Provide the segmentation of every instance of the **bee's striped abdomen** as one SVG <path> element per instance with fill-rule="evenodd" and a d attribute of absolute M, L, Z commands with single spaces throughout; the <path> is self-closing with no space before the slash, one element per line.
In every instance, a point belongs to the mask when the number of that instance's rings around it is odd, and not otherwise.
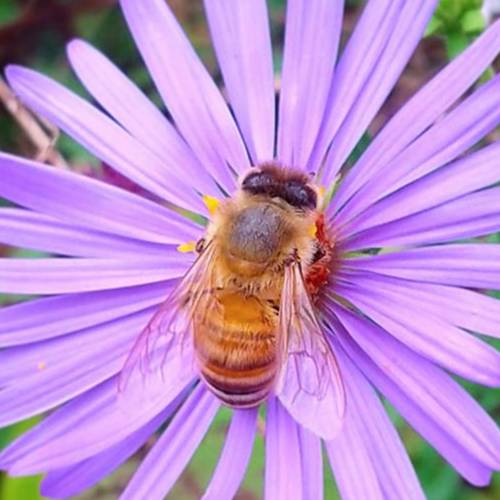
<path fill-rule="evenodd" d="M 254 297 L 248 297 L 235 293 L 222 293 L 217 296 L 217 306 L 203 312 L 203 320 L 195 321 L 194 328 L 195 347 L 202 377 L 216 396 L 229 406 L 241 408 L 255 406 L 266 399 L 273 386 L 276 376 L 277 365 L 276 360 L 276 317 L 266 303 Z"/>

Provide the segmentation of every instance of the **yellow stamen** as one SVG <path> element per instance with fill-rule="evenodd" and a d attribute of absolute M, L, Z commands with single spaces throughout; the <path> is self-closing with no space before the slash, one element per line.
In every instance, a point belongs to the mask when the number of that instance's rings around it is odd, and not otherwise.
<path fill-rule="evenodd" d="M 220 203 L 220 202 L 221 201 L 216 198 L 209 195 L 203 195 L 203 200 L 209 211 L 210 215 L 212 215 L 213 216 L 216 210 Z"/>
<path fill-rule="evenodd" d="M 186 243 L 185 243 L 178 246 L 177 249 L 180 253 L 185 253 L 194 252 L 196 248 L 196 241 L 191 241 Z"/>
<path fill-rule="evenodd" d="M 317 190 L 318 198 L 318 207 L 323 207 L 324 201 L 325 201 L 325 197 L 327 194 L 327 190 L 325 186 L 318 186 Z"/>
<path fill-rule="evenodd" d="M 39 361 L 37 365 L 37 369 L 40 371 L 44 370 L 46 367 L 46 363 L 43 361 Z"/>
<path fill-rule="evenodd" d="M 315 236 L 316 238 L 317 231 L 317 227 L 315 223 L 311 225 L 309 229 L 309 235 L 314 238 Z"/>

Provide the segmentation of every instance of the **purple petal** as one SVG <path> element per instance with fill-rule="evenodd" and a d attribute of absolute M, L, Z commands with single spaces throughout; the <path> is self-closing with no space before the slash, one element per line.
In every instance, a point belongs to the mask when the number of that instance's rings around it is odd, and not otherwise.
<path fill-rule="evenodd" d="M 220 196 L 220 192 L 206 170 L 198 161 L 175 129 L 156 107 L 131 80 L 100 52 L 82 40 L 74 40 L 68 46 L 67 50 L 70 63 L 78 76 L 87 89 L 101 104 L 111 116 L 143 144 L 156 154 L 175 176 L 205 194 Z"/>
<path fill-rule="evenodd" d="M 344 427 L 346 431 L 356 435 L 369 458 L 369 467 L 373 469 L 377 477 L 379 485 L 383 492 L 383 498 L 398 500 L 403 498 L 408 499 L 425 499 L 424 495 L 406 451 L 395 429 L 379 399 L 367 381 L 339 347 L 339 360 L 340 360 L 348 389 L 348 406 L 346 420 Z M 342 441 L 345 436 L 341 436 L 329 444 L 330 454 L 334 456 L 337 462 L 342 459 L 336 447 L 338 441 Z"/>
<path fill-rule="evenodd" d="M 162 302 L 168 295 L 174 282 L 160 282 L 160 283 L 120 289 L 49 297 L 0 308 L 0 347 L 6 347 L 33 343 L 71 333 L 131 314 Z"/>
<path fill-rule="evenodd" d="M 417 301 L 409 303 L 397 293 L 391 294 L 377 288 L 374 282 L 364 275 L 350 275 L 351 284 L 336 285 L 335 290 L 338 295 L 350 302 L 389 333 L 415 351 L 447 369 L 474 382 L 494 387 L 500 386 L 500 355 L 493 347 L 474 336 L 448 323 L 435 314 L 424 314 Z"/>
<path fill-rule="evenodd" d="M 332 203 L 338 209 L 364 184 L 371 181 L 373 173 L 386 165 L 441 116 L 482 74 L 496 56 L 500 48 L 500 22 L 497 22 L 476 39 L 468 48 L 411 98 L 389 122 L 373 141 L 363 156 L 349 173 L 339 188 Z"/>
<path fill-rule="evenodd" d="M 190 264 L 189 257 L 174 251 L 170 255 L 166 255 L 160 259 L 132 260 L 80 258 L 69 259 L 63 258 L 39 258 L 35 259 L 21 258 L 6 258 L 0 259 L 0 291 L 6 293 L 39 294 L 73 293 L 112 289 L 157 282 L 180 277 L 184 275 Z"/>
<path fill-rule="evenodd" d="M 356 500 L 360 499 L 375 500 L 383 500 L 383 495 L 382 490 L 373 467 L 372 461 L 364 444 L 362 437 L 357 430 L 351 418 L 346 415 L 344 426 L 342 431 L 335 440 L 326 443 L 326 447 L 330 463 L 335 479 L 338 488 L 343 499 L 348 500 Z"/>
<path fill-rule="evenodd" d="M 375 59 L 365 59 L 365 52 L 359 52 L 359 41 L 354 37 L 352 52 L 346 50 L 341 59 L 338 70 L 331 87 L 337 88 L 328 104 L 331 115 L 339 114 L 339 105 L 342 101 L 342 110 L 349 109 L 343 113 L 342 122 L 338 120 L 333 122 L 334 127 L 326 128 L 327 140 L 332 140 L 327 157 L 322 182 L 329 185 L 389 94 L 419 42 L 438 1 L 436 0 L 425 0 L 421 2 L 391 2 L 395 7 L 396 20 L 393 25 L 393 16 L 386 13 L 387 19 L 385 27 L 379 30 L 375 27 L 377 38 L 373 41 L 367 37 L 366 43 L 375 45 L 373 50 L 378 49 L 377 44 L 383 42 L 379 56 Z M 341 69 L 341 65 L 353 64 L 353 56 L 357 62 L 360 55 L 362 59 L 361 65 L 366 67 L 366 74 L 361 73 L 354 81 L 349 80 L 346 75 L 349 71 Z M 370 33 L 375 28 L 360 24 L 358 37 L 366 37 L 366 32 Z M 344 89 L 346 85 L 355 87 L 350 93 L 350 97 L 344 101 Z M 372 2 L 375 9 L 383 10 L 378 2 Z M 367 12 L 372 7 L 368 3 Z"/>
<path fill-rule="evenodd" d="M 321 444 L 321 439 L 300 425 L 298 429 L 299 438 L 302 479 L 302 498 L 313 500 L 323 500 L 323 460 Z"/>
<path fill-rule="evenodd" d="M 122 313 L 119 317 L 84 328 L 78 328 L 78 321 L 66 327 L 71 333 L 58 337 L 0 350 L 0 387 L 7 385 L 14 385 L 30 377 L 35 383 L 37 378 L 40 380 L 54 370 L 64 369 L 68 363 L 76 366 L 72 370 L 86 369 L 86 362 L 81 362 L 80 357 L 92 357 L 119 356 L 130 351 L 132 340 L 138 337 L 144 326 L 142 318 L 151 319 L 164 295 L 159 295 L 157 290 L 156 300 L 150 300 L 148 306 L 144 304 L 144 293 L 141 301 L 135 302 L 126 315 Z M 99 363 L 97 358 L 89 361 Z M 79 308 L 75 306 L 74 313 L 76 314 Z M 107 305 L 105 300 L 101 307 Z M 124 361 L 118 368 L 123 367 Z M 88 321 L 87 317 L 82 322 Z"/>
<path fill-rule="evenodd" d="M 495 128 L 500 122 L 500 76 L 487 83 L 418 138 L 390 162 L 379 169 L 371 178 L 371 182 L 364 185 L 351 200 L 346 203 L 337 217 L 340 220 L 352 218 L 383 197 L 448 163 L 467 150 Z M 480 162 L 478 174 L 484 176 L 476 178 L 480 187 L 484 187 L 498 180 L 499 176 L 495 169 L 484 172 L 488 167 L 486 163 L 491 162 L 490 155 L 498 155 L 495 145 L 485 153 L 469 157 L 470 162 Z M 461 183 L 457 182 L 457 196 L 474 190 L 474 179 L 471 189 L 464 188 L 463 183 L 474 178 L 474 172 L 469 172 L 468 175 L 461 175 Z M 417 188 L 410 191 L 412 195 L 419 196 L 419 200 L 425 199 L 434 201 L 434 197 L 426 191 L 422 193 L 417 189 L 421 184 L 417 182 Z M 428 176 L 427 179 L 432 179 L 434 188 L 445 189 L 440 183 L 446 174 L 439 174 L 435 176 Z M 459 171 L 462 163 L 458 162 L 459 167 L 454 166 L 444 172 L 455 169 Z M 451 188 L 443 192 L 442 201 L 447 201 L 446 194 Z M 397 207 L 393 213 L 399 216 Z M 439 205 L 439 197 L 434 204 Z M 447 181 L 453 184 L 457 181 Z M 434 206 L 430 202 L 428 206 Z"/>
<path fill-rule="evenodd" d="M 436 243 L 467 239 L 487 235 L 500 230 L 500 188 L 491 188 L 466 195 L 433 208 L 390 222 L 362 231 L 341 243 L 344 251 L 353 251 L 373 247 L 395 247 Z"/>
<path fill-rule="evenodd" d="M 174 212 L 138 196 L 115 187 L 71 172 L 43 165 L 39 163 L 0 153 L 0 178 L 9 180 L 0 184 L 0 196 L 22 206 L 44 213 L 57 219 L 77 226 L 157 243 L 177 244 L 196 239 L 201 233 L 199 226 Z"/>
<path fill-rule="evenodd" d="M 6 355 L 5 369 L 2 363 L 2 371 L 12 367 L 13 372 L 19 375 L 18 380 L 12 380 L 13 384 L 0 390 L 0 427 L 20 421 L 53 408 L 81 394 L 118 373 L 123 366 L 134 340 L 152 317 L 154 310 L 149 309 L 126 318 L 122 318 L 101 326 L 59 340 L 49 341 L 39 347 L 39 353 L 36 352 L 36 346 L 16 349 L 9 361 L 9 350 L 1 353 Z M 89 335 L 95 337 L 89 343 Z"/>
<path fill-rule="evenodd" d="M 86 363 L 102 364 L 101 358 L 106 360 L 111 359 L 110 363 L 117 364 L 118 368 L 113 373 L 117 372 L 124 364 L 124 358 L 120 364 L 115 363 L 115 358 L 121 358 L 131 350 L 131 344 L 154 313 L 154 308 L 149 308 L 140 312 L 105 323 L 84 329 L 62 337 L 33 343 L 29 345 L 0 350 L 0 388 L 15 388 L 23 384 L 36 384 L 38 380 L 49 379 L 62 370 L 67 369 L 79 371 L 87 369 Z M 60 380 L 61 385 L 69 381 L 70 380 Z M 0 391 L 0 400 L 4 397 Z"/>
<path fill-rule="evenodd" d="M 288 500 L 297 496 L 297 492 L 302 492 L 302 486 L 300 447 L 298 432 L 299 427 L 275 397 L 268 399 L 267 407 L 266 430 L 266 452 L 265 475 L 265 500 Z"/>
<path fill-rule="evenodd" d="M 230 169 L 240 172 L 249 167 L 249 161 L 241 137 L 227 106 L 220 93 L 175 19 L 166 3 L 162 0 L 121 0 L 120 4 L 132 34 L 162 97 L 178 128 L 201 162 L 227 192 L 232 192 L 235 186 L 235 181 Z"/>
<path fill-rule="evenodd" d="M 435 366 L 394 339 L 380 328 L 340 307 L 334 307 L 334 312 L 354 340 L 390 380 L 394 382 L 407 396 L 411 401 L 422 409 L 442 430 L 446 434 L 466 450 L 471 455 L 487 467 L 497 470 L 500 465 L 500 432 L 495 423 L 462 387 L 449 376 Z M 351 351 L 349 342 L 341 335 L 342 344 L 351 356 Z"/>
<path fill-rule="evenodd" d="M 216 500 L 234 497 L 244 477 L 251 454 L 255 438 L 256 424 L 258 413 L 257 409 L 251 409 L 247 410 L 235 410 L 233 416 L 225 441 L 223 450 L 215 471 L 204 495 L 202 500 Z"/>
<path fill-rule="evenodd" d="M 399 13 L 402 7 L 403 0 L 392 1 L 384 0 L 376 4 L 368 1 L 343 52 L 337 65 L 326 105 L 326 110 L 322 125 L 313 152 L 310 167 L 315 170 L 319 169 L 330 143 L 346 118 L 357 96 L 369 79 L 370 75 L 395 27 Z"/>
<path fill-rule="evenodd" d="M 157 415 L 177 397 L 194 378 L 193 357 L 192 350 L 186 348 L 181 352 L 178 347 L 170 353 L 165 365 L 164 374 L 157 369 L 145 376 L 137 370 L 129 380 L 125 390 L 118 393 L 118 381 L 115 376 L 95 389 L 71 401 L 67 405 L 53 413 L 34 429 L 16 441 L 0 455 L 0 466 L 7 467 L 11 474 L 27 475 L 60 468 L 80 462 L 116 444 L 140 428 Z M 159 352 L 160 358 L 163 359 L 164 353 Z"/>
<path fill-rule="evenodd" d="M 212 39 L 232 107 L 254 164 L 274 158 L 275 113 L 274 76 L 268 14 L 265 0 L 244 0 L 237 2 L 233 0 L 205 0 L 205 6 Z"/>
<path fill-rule="evenodd" d="M 340 339 L 343 345 L 356 365 L 361 368 L 378 389 L 382 391 L 403 417 L 469 482 L 477 486 L 484 486 L 488 484 L 491 478 L 491 470 L 471 455 L 467 450 L 448 434 L 448 429 L 442 427 L 430 416 L 401 388 L 396 383 L 386 376 L 382 370 L 376 366 L 365 353 L 350 339 L 348 334 L 338 324 L 335 328 L 337 334 L 341 334 Z"/>
<path fill-rule="evenodd" d="M 43 251 L 62 255 L 88 257 L 126 257 L 150 255 L 160 256 L 163 252 L 169 252 L 169 247 L 161 244 L 148 243 L 143 241 L 86 229 L 79 228 L 71 224 L 63 223 L 52 217 L 22 209 L 10 208 L 0 208 L 0 241 L 9 245 Z"/>
<path fill-rule="evenodd" d="M 40 486 L 42 495 L 50 497 L 61 498 L 72 497 L 90 488 L 110 474 L 130 457 L 146 443 L 162 423 L 166 421 L 176 408 L 180 402 L 178 398 L 163 411 L 140 429 L 127 437 L 117 444 L 106 450 L 77 464 L 49 472 L 45 477 Z"/>
<path fill-rule="evenodd" d="M 279 111 L 278 146 L 278 159 L 287 165 L 305 168 L 312 151 L 322 121 L 334 71 L 341 30 L 343 6 L 343 0 L 319 0 L 312 2 L 301 0 L 289 0 L 287 6 L 285 39 Z"/>
<path fill-rule="evenodd" d="M 80 396 L 73 399 L 66 405 L 56 410 L 33 428 L 19 437 L 0 453 L 0 467 L 5 470 L 10 468 L 14 463 L 35 451 L 38 447 L 47 445 L 51 440 L 61 436 L 78 425 L 83 425 L 93 414 L 103 410 L 116 396 L 116 379 L 110 379 Z M 65 467 L 66 463 L 62 463 L 59 467 Z M 79 462 L 75 459 L 74 463 Z"/>
<path fill-rule="evenodd" d="M 191 187 L 188 181 L 182 181 L 179 171 L 173 172 L 164 165 L 163 161 L 108 117 L 84 100 L 54 81 L 32 70 L 16 66 L 9 66 L 6 70 L 7 79 L 15 92 L 23 102 L 67 133 L 106 163 L 136 183 L 160 197 L 189 210 L 204 211 L 204 206 L 200 197 Z"/>
<path fill-rule="evenodd" d="M 471 243 L 411 249 L 393 253 L 382 254 L 365 258 L 353 259 L 348 261 L 354 268 L 369 270 L 381 274 L 418 281 L 441 284 L 483 289 L 500 289 L 500 245 L 490 244 L 475 244 Z"/>
<path fill-rule="evenodd" d="M 397 189 L 353 220 L 356 232 L 416 213 L 452 200 L 482 188 L 490 186 L 500 179 L 500 175 L 496 168 L 500 151 L 500 143 L 492 145 L 445 166 L 402 187 L 400 186 L 405 180 L 393 187 Z M 421 166 L 413 168 L 412 175 L 422 167 Z M 412 151 L 414 159 L 418 155 L 416 151 Z M 433 141 L 438 139 L 433 135 Z M 404 165 L 409 165 L 409 160 Z M 395 165 L 392 173 L 396 170 Z M 500 103 L 500 92 L 498 100 Z M 500 107 L 496 106 L 498 112 Z M 447 127 L 448 132 L 451 127 Z"/>
<path fill-rule="evenodd" d="M 500 300 L 471 290 L 384 276 L 373 272 L 357 272 L 349 270 L 342 276 L 347 280 L 363 287 L 370 287 L 370 294 L 373 289 L 399 301 L 416 310 L 422 311 L 431 316 L 436 316 L 450 324 L 485 335 L 500 338 Z"/>
<path fill-rule="evenodd" d="M 164 498 L 186 466 L 208 429 L 220 405 L 219 401 L 200 384 L 194 391 L 178 412 L 163 434 L 142 463 L 120 498 L 124 500 L 129 499 L 146 498 L 151 500 Z"/>

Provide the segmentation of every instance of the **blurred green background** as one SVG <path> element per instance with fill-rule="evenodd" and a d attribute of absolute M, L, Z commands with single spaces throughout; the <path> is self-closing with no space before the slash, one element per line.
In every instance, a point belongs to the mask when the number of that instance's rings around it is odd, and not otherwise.
<path fill-rule="evenodd" d="M 39 69 L 80 93 L 85 94 L 69 70 L 65 57 L 65 43 L 75 37 L 85 38 L 102 50 L 116 62 L 159 104 L 159 99 L 127 31 L 115 0 L 0 0 L 0 68 L 9 63 L 20 63 Z M 400 106 L 443 65 L 467 46 L 486 27 L 480 11 L 482 4 L 481 0 L 443 0 L 428 28 L 426 38 L 422 41 L 399 82 L 370 129 L 369 134 L 375 133 Z M 403 439 L 428 497 L 433 500 L 487 500 L 500 499 L 500 477 L 498 473 L 489 488 L 478 490 L 470 487 L 427 445 L 406 425 L 393 409 L 388 409 Z M 231 413 L 225 410 L 220 412 L 209 433 L 169 497 L 173 499 L 193 499 L 201 496 L 215 466 Z M 200 0 L 169 0 L 199 53 L 217 81 L 221 81 L 210 43 Z M 35 157 L 37 152 L 24 130 L 0 102 L 0 149 L 29 157 Z M 57 147 L 70 168 L 99 177 L 106 181 L 121 182 L 74 142 L 63 136 L 58 140 Z M 95 488 L 78 498 L 115 499 L 147 450 L 141 450 L 132 460 Z M 263 487 L 263 472 L 264 454 L 263 437 L 259 435 L 246 479 L 238 495 L 240 500 L 260 498 Z M 33 500 L 41 498 L 38 492 L 39 478 L 10 478 L 0 474 L 0 500 Z M 279 75 L 284 27 L 284 0 L 269 0 L 269 7 L 271 16 L 277 80 Z M 497 420 L 500 416 L 500 393 L 468 385 L 472 394 Z M 346 13 L 344 23 L 344 39 L 351 33 L 363 1 L 346 1 Z M 6 429 L 0 429 L 0 449 L 37 421 L 33 419 Z M 325 465 L 325 498 L 339 498 L 329 468 Z M 19 255 L 30 256 L 30 252 L 0 246 L 0 255 Z M 14 302 L 14 298 L 0 295 L 0 306 Z M 482 78 L 487 78 L 495 71 L 492 67 Z M 499 140 L 498 131 L 487 140 Z M 357 156 L 365 145 L 367 139 L 357 150 Z"/>

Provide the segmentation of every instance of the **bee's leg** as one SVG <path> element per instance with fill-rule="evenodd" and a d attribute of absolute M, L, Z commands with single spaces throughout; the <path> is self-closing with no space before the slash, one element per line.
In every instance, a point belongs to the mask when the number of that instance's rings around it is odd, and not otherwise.
<path fill-rule="evenodd" d="M 206 244 L 206 240 L 203 236 L 202 238 L 198 240 L 195 247 L 195 251 L 199 254 L 201 254 L 205 248 Z"/>
<path fill-rule="evenodd" d="M 273 300 L 268 299 L 267 302 L 266 300 L 268 306 L 275 316 L 278 316 L 280 308 L 279 303 Z"/>
<path fill-rule="evenodd" d="M 326 252 L 324 248 L 320 245 L 317 245 L 316 250 L 313 256 L 312 260 L 312 264 L 313 264 L 319 261 L 325 257 L 326 256 Z"/>
<path fill-rule="evenodd" d="M 301 261 L 297 248 L 294 248 L 292 252 L 284 261 L 285 266 L 289 266 L 293 264 L 300 263 Z"/>

